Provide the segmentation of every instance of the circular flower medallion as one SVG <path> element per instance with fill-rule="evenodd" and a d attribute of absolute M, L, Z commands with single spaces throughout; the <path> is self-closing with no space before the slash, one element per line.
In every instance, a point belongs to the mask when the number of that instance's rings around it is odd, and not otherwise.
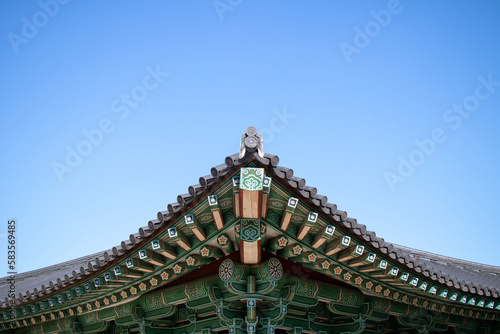
<path fill-rule="evenodd" d="M 219 271 L 219 276 L 221 280 L 226 281 L 227 281 L 232 277 L 234 269 L 234 266 L 232 261 L 228 259 L 226 259 L 220 264 Z"/>
<path fill-rule="evenodd" d="M 269 274 L 273 279 L 278 280 L 283 276 L 283 267 L 281 263 L 278 259 L 274 258 L 273 258 L 269 260 L 268 265 Z"/>

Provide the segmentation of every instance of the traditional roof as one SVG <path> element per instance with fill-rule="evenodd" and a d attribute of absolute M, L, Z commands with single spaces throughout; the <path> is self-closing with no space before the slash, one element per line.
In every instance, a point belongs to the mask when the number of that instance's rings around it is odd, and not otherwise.
<path fill-rule="evenodd" d="M 242 137 L 240 153 L 228 156 L 223 164 L 213 167 L 208 175 L 200 177 L 198 183 L 191 186 L 154 219 L 119 245 L 106 251 L 46 268 L 16 275 L 16 300 L 8 298 L 9 286 L 3 279 L 0 291 L 3 300 L 0 309 L 4 321 L 0 323 L 3 329 L 30 327 L 48 321 L 48 314 L 57 319 L 70 315 L 83 314 L 112 304 L 154 290 L 163 283 L 172 284 L 177 279 L 200 267 L 238 253 L 243 264 L 259 264 L 265 258 L 276 256 L 280 259 L 286 258 L 324 276 L 326 281 L 342 283 L 360 290 L 363 294 L 450 315 L 447 318 L 460 317 L 489 321 L 500 320 L 500 268 L 451 258 L 405 247 L 387 242 L 329 202 L 326 196 L 318 194 L 315 187 L 307 186 L 305 179 L 295 176 L 292 169 L 280 166 L 278 156 L 263 153 L 261 138 L 251 126 Z M 244 173 L 256 173 L 250 181 L 262 182 L 258 198 L 240 183 L 248 176 Z M 247 210 L 259 211 L 255 219 L 241 218 L 240 213 L 245 209 L 237 206 L 253 205 L 257 205 Z M 9 313 L 14 301 L 17 314 L 13 317 Z M 245 236 L 247 229 L 260 237 Z M 250 245 L 258 239 L 258 249 Z M 450 323 L 458 326 L 458 318 Z M 465 320 L 462 325 L 474 326 Z"/>

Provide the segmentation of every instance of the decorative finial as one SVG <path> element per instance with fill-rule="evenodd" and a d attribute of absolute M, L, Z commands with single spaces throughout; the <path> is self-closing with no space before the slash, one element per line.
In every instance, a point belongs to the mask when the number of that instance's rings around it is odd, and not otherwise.
<path fill-rule="evenodd" d="M 263 144 L 263 140 L 261 135 L 257 133 L 257 128 L 251 126 L 246 129 L 246 133 L 242 135 L 241 141 L 239 158 L 241 159 L 245 156 L 246 152 L 253 152 L 257 151 L 259 156 L 264 159 Z"/>

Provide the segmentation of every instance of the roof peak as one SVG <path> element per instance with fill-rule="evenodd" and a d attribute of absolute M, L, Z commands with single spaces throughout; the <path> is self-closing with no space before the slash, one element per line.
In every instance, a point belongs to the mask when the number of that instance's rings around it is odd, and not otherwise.
<path fill-rule="evenodd" d="M 261 134 L 257 133 L 257 129 L 253 126 L 249 126 L 246 130 L 246 132 L 242 135 L 241 140 L 239 158 L 241 159 L 245 156 L 247 152 L 253 152 L 257 151 L 258 155 L 262 158 L 264 158 L 263 145 L 263 140 Z"/>

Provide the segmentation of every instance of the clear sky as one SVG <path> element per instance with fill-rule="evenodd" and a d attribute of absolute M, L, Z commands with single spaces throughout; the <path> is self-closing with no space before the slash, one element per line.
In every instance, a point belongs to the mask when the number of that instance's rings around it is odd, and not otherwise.
<path fill-rule="evenodd" d="M 496 1 L 254 1 L 243 0 L 189 1 L 39 1 L 1 1 L 0 6 L 0 153 L 0 241 L 0 276 L 5 276 L 7 223 L 11 217 L 18 220 L 18 272 L 28 271 L 112 248 L 143 226 L 216 165 L 239 150 L 239 140 L 246 127 L 253 125 L 264 135 L 264 151 L 280 156 L 280 164 L 291 168 L 330 200 L 387 241 L 448 256 L 499 266 L 500 134 L 500 3 Z"/>

